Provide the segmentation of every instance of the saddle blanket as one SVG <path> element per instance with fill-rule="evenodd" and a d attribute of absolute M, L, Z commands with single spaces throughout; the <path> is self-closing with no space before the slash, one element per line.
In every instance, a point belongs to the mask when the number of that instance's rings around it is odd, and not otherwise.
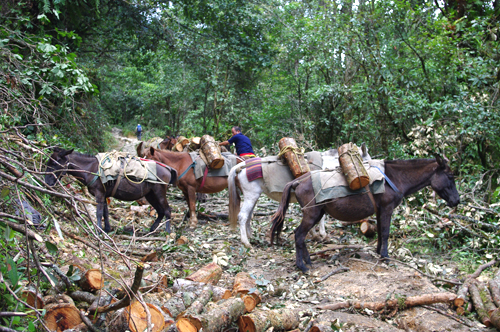
<path fill-rule="evenodd" d="M 286 184 L 295 179 L 291 172 L 287 163 L 276 156 L 268 156 L 270 157 L 261 158 L 262 162 L 263 178 L 266 186 L 269 190 L 270 193 L 282 193 Z M 323 163 L 321 153 L 314 151 L 305 153 L 305 157 L 311 170 L 321 170 Z"/>
<path fill-rule="evenodd" d="M 211 177 L 222 176 L 228 176 L 231 168 L 237 164 L 237 156 L 229 152 L 223 152 L 222 155 L 224 159 L 224 165 L 219 169 L 209 169 L 207 176 Z M 195 164 L 194 170 L 195 178 L 198 179 L 202 177 L 207 166 L 206 165 L 202 158 L 199 157 L 199 153 L 195 152 L 191 152 L 190 155 L 192 159 Z"/>
<path fill-rule="evenodd" d="M 123 169 L 123 174 L 128 178 L 130 178 L 134 181 L 145 181 L 158 183 L 162 181 L 157 178 L 156 169 L 156 162 L 152 161 L 142 160 L 125 152 L 111 151 L 113 152 L 101 153 L 97 154 L 96 157 L 99 163 L 99 168 L 98 173 L 103 184 L 108 183 L 106 182 L 116 180 L 120 173 L 121 169 Z"/>
<path fill-rule="evenodd" d="M 246 173 L 247 178 L 249 182 L 250 182 L 263 177 L 262 167 L 262 163 L 261 158 L 255 157 L 256 158 L 252 158 L 245 161 Z"/>
<path fill-rule="evenodd" d="M 337 169 L 329 170 L 315 171 L 311 172 L 311 176 L 316 203 L 320 203 L 324 201 L 353 195 L 363 194 L 367 192 L 365 188 L 362 188 L 358 190 L 351 190 L 340 167 L 336 168 Z M 363 164 L 370 178 L 370 191 L 374 194 L 384 193 L 385 189 L 384 184 L 385 180 L 382 173 L 385 169 L 383 160 L 371 160 L 363 163 Z M 379 170 L 372 166 L 380 168 Z"/>

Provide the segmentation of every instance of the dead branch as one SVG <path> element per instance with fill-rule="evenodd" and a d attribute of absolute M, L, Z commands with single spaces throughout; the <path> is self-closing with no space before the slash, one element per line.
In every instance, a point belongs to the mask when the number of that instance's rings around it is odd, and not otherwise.
<path fill-rule="evenodd" d="M 309 255 L 312 256 L 319 255 L 327 252 L 335 250 L 352 249 L 363 249 L 367 247 L 363 245 L 334 245 L 333 247 L 329 247 L 329 248 L 312 253 Z"/>
<path fill-rule="evenodd" d="M 345 308 L 353 307 L 356 309 L 363 309 L 367 308 L 371 310 L 378 311 L 385 309 L 391 309 L 398 308 L 403 309 L 423 305 L 438 303 L 452 303 L 456 297 L 456 294 L 445 292 L 447 293 L 427 294 L 417 296 L 388 300 L 385 302 L 371 302 L 351 301 L 347 301 L 319 306 L 315 307 L 322 310 L 335 310 Z"/>
<path fill-rule="evenodd" d="M 132 285 L 130 288 L 130 295 L 125 296 L 124 298 L 119 301 L 96 309 L 97 313 L 104 313 L 117 310 L 126 307 L 130 305 L 131 297 L 136 294 L 139 289 L 142 278 L 144 267 L 142 264 L 139 264 L 136 270 L 134 280 Z"/>
<path fill-rule="evenodd" d="M 317 283 L 321 282 L 327 279 L 331 276 L 338 273 L 345 272 L 349 271 L 349 268 L 341 265 L 341 266 L 330 272 L 324 276 L 318 279 L 313 282 Z"/>

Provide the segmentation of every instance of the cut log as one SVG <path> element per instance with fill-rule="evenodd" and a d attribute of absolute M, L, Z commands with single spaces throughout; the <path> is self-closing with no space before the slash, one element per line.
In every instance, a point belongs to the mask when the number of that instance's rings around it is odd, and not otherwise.
<path fill-rule="evenodd" d="M 263 311 L 258 311 L 242 316 L 238 320 L 239 331 L 246 332 L 265 332 L 271 327 L 275 330 L 282 330 L 286 331 L 294 329 L 298 327 L 300 323 L 300 316 L 298 310 L 282 309 L 277 310 Z"/>
<path fill-rule="evenodd" d="M 200 144 L 201 138 L 199 137 L 192 137 L 190 141 L 190 143 L 189 148 L 194 151 L 195 150 L 200 149 Z"/>
<path fill-rule="evenodd" d="M 41 309 L 45 306 L 45 302 L 44 301 L 41 293 L 36 291 L 36 289 L 32 287 L 29 287 L 21 291 L 21 298 L 28 304 L 33 307 L 37 309 Z"/>
<path fill-rule="evenodd" d="M 91 304 L 96 300 L 97 296 L 89 292 L 79 291 L 75 291 L 70 293 L 69 292 L 69 296 L 75 301 L 85 302 L 89 304 Z"/>
<path fill-rule="evenodd" d="M 493 304 L 491 296 L 488 288 L 485 284 L 481 282 L 477 282 L 477 286 L 485 309 L 489 316 L 489 314 L 497 309 L 495 305 Z"/>
<path fill-rule="evenodd" d="M 103 280 L 101 272 L 99 269 L 88 269 L 82 276 L 79 282 L 79 286 L 83 289 L 82 290 L 93 292 L 91 291 L 100 290 L 103 286 Z"/>
<path fill-rule="evenodd" d="M 376 235 L 377 231 L 377 227 L 376 225 L 371 223 L 367 220 L 363 220 L 360 225 L 360 229 L 363 235 L 364 235 L 367 237 L 372 237 Z"/>
<path fill-rule="evenodd" d="M 49 330 L 59 332 L 74 328 L 76 326 L 82 323 L 79 311 L 73 304 L 67 303 L 54 303 L 46 306 L 44 308 L 46 311 L 44 318 L 45 323 Z"/>
<path fill-rule="evenodd" d="M 322 321 L 320 322 L 314 323 L 309 332 L 333 332 L 333 330 L 331 327 L 331 322 Z"/>
<path fill-rule="evenodd" d="M 283 137 L 279 142 L 279 147 L 280 151 L 279 156 L 283 156 L 287 163 L 294 178 L 297 178 L 310 171 L 309 166 L 305 158 L 303 149 L 299 149 L 296 142 L 293 138 L 287 137 Z"/>
<path fill-rule="evenodd" d="M 362 159 L 359 153 L 359 149 L 355 144 L 351 143 L 347 143 L 338 148 L 339 158 L 339 162 L 343 172 L 349 185 L 350 189 L 357 190 L 363 188 L 369 184 L 369 177 L 367 172 L 363 165 Z"/>
<path fill-rule="evenodd" d="M 460 287 L 457 292 L 457 297 L 454 301 L 454 305 L 459 308 L 464 306 L 466 303 L 468 299 L 468 292 L 470 280 L 466 280 Z"/>
<path fill-rule="evenodd" d="M 388 308 L 390 309 L 397 308 L 406 308 L 423 305 L 427 305 L 437 303 L 453 303 L 457 294 L 444 292 L 446 293 L 426 294 L 418 296 L 407 297 L 402 304 L 401 299 L 392 299 L 385 302 L 370 302 L 352 301 L 348 301 L 325 305 L 317 306 L 318 309 L 327 310 L 335 310 L 345 308 L 353 307 L 356 309 L 363 309 L 367 308 L 371 310 L 378 311 Z"/>
<path fill-rule="evenodd" d="M 261 297 L 257 290 L 256 292 L 248 293 L 249 294 L 243 296 L 242 298 L 244 302 L 245 306 L 246 312 L 252 312 L 259 303 L 261 303 Z"/>
<path fill-rule="evenodd" d="M 182 332 L 187 331 L 198 331 L 201 327 L 201 320 L 199 315 L 203 310 L 205 306 L 210 300 L 213 294 L 212 287 L 211 285 L 206 285 L 200 295 L 192 304 L 187 310 L 180 314 L 176 317 L 177 321 L 176 325 L 178 330 Z"/>
<path fill-rule="evenodd" d="M 233 292 L 232 290 L 233 295 L 245 295 L 251 290 L 256 288 L 256 280 L 250 276 L 247 272 L 239 272 L 235 277 L 234 283 L 233 286 Z"/>
<path fill-rule="evenodd" d="M 141 262 L 157 262 L 158 260 L 158 256 L 156 251 L 154 251 L 144 256 L 141 260 Z"/>
<path fill-rule="evenodd" d="M 58 294 L 54 295 L 48 295 L 43 298 L 45 305 L 46 306 L 50 304 L 59 304 L 68 303 L 72 305 L 76 305 L 75 304 L 72 298 L 69 296 L 65 294 Z"/>
<path fill-rule="evenodd" d="M 469 292 L 476 312 L 481 322 L 488 327 L 492 327 L 492 323 L 485 308 L 484 307 L 483 302 L 480 295 L 479 290 L 476 284 L 477 283 L 472 282 L 469 286 Z"/>
<path fill-rule="evenodd" d="M 186 310 L 186 306 L 182 297 L 183 296 L 172 296 L 170 299 L 161 306 L 162 311 L 174 318 L 182 312 Z"/>
<path fill-rule="evenodd" d="M 188 238 L 185 236 L 183 235 L 178 238 L 180 239 L 177 239 L 176 244 L 177 245 L 182 245 L 188 243 Z"/>
<path fill-rule="evenodd" d="M 495 303 L 497 307 L 500 307 L 500 292 L 499 283 L 495 280 L 493 279 L 489 281 L 489 286 L 492 297 L 493 302 Z"/>
<path fill-rule="evenodd" d="M 500 309 L 496 308 L 493 312 L 491 312 L 489 317 L 491 322 L 493 326 L 495 326 L 497 330 L 500 330 Z"/>
<path fill-rule="evenodd" d="M 194 292 L 198 297 L 203 289 L 203 287 L 207 284 L 203 283 L 184 279 L 176 279 L 171 289 L 175 292 Z M 213 294 L 212 301 L 217 302 L 223 299 L 227 299 L 231 297 L 231 291 L 227 289 L 216 286 L 212 286 Z"/>
<path fill-rule="evenodd" d="M 111 316 L 108 321 L 108 331 L 111 332 L 124 332 L 123 331 L 140 332 L 147 330 L 147 315 L 142 304 L 136 301 L 129 306 L 118 310 L 112 315 L 107 316 Z M 148 308 L 151 316 L 152 332 L 162 331 L 165 326 L 165 319 L 160 310 L 154 305 L 147 303 Z"/>
<path fill-rule="evenodd" d="M 226 300 L 219 305 L 214 306 L 211 310 L 199 316 L 203 330 L 204 331 L 219 331 L 223 330 L 228 327 L 234 322 L 242 315 L 245 313 L 245 308 L 243 300 L 240 298 L 231 298 Z"/>
<path fill-rule="evenodd" d="M 192 274 L 185 278 L 188 280 L 206 283 L 212 285 L 216 285 L 220 279 L 222 275 L 222 268 L 218 264 L 214 263 L 210 263 Z"/>
<path fill-rule="evenodd" d="M 200 150 L 200 154 L 203 153 L 206 159 L 206 163 L 209 168 L 213 169 L 217 169 L 221 168 L 224 164 L 224 159 L 221 154 L 219 145 L 216 142 L 212 136 L 208 135 L 203 135 L 200 142 L 201 145 Z"/>

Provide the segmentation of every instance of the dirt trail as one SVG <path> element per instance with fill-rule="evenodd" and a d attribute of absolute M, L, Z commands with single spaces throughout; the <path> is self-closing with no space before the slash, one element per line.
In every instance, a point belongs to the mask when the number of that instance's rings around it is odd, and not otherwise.
<path fill-rule="evenodd" d="M 122 136 L 122 130 L 118 128 L 112 128 L 112 135 L 116 138 L 118 146 L 114 148 L 116 150 L 130 153 L 132 155 L 137 155 L 136 151 L 136 147 L 139 143 L 140 141 L 135 138 L 130 138 Z"/>

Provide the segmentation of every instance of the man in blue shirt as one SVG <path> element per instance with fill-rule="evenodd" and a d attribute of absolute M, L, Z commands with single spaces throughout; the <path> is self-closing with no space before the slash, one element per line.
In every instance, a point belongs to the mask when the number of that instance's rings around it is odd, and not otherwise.
<path fill-rule="evenodd" d="M 229 140 L 219 143 L 219 145 L 232 145 L 234 142 L 236 149 L 236 154 L 241 157 L 245 160 L 256 157 L 254 153 L 250 139 L 246 136 L 241 133 L 241 127 L 236 126 L 231 129 L 233 136 Z"/>
<path fill-rule="evenodd" d="M 136 130 L 137 139 L 140 140 L 141 140 L 142 130 L 142 128 L 140 124 L 138 124 Z"/>

